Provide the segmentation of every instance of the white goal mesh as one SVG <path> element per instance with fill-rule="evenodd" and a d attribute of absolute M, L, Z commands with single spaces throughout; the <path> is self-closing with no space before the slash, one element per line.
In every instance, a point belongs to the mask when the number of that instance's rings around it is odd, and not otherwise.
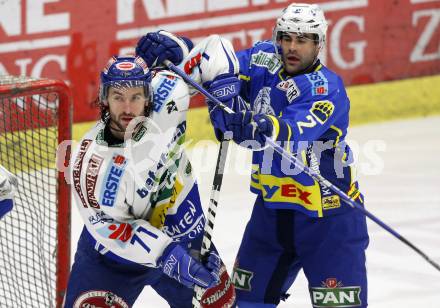
<path fill-rule="evenodd" d="M 61 81 L 8 76 L 0 76 L 0 163 L 17 176 L 19 186 L 14 209 L 0 221 L 0 307 L 60 307 L 70 265 L 70 225 L 70 211 L 68 187 L 56 169 L 56 151 L 58 143 L 65 139 L 70 139 L 71 128 L 69 91 L 66 85 Z"/>

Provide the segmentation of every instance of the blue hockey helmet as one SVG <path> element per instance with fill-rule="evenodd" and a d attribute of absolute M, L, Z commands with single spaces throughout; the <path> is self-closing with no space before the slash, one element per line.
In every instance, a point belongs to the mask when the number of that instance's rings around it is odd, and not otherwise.
<path fill-rule="evenodd" d="M 148 116 L 152 109 L 153 99 L 152 87 L 151 85 L 152 75 L 145 61 L 141 57 L 133 56 L 112 56 L 102 71 L 100 75 L 99 102 L 101 109 L 101 118 L 105 121 L 108 117 L 109 112 L 108 107 L 108 95 L 110 86 L 122 89 L 132 87 L 143 87 L 146 99 L 145 112 L 145 116 Z"/>
<path fill-rule="evenodd" d="M 99 96 L 101 103 L 106 103 L 109 87 L 125 88 L 130 87 L 144 87 L 145 91 L 145 95 L 150 102 L 152 96 L 151 89 L 151 81 L 152 77 L 147 65 L 141 57 L 129 56 L 113 56 L 108 62 L 100 74 L 100 92 Z"/>

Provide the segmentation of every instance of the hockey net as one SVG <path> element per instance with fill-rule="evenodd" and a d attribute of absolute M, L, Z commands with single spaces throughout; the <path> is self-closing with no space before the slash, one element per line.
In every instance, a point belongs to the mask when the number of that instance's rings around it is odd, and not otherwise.
<path fill-rule="evenodd" d="M 17 176 L 19 185 L 13 210 L 0 220 L 0 307 L 61 307 L 70 268 L 70 193 L 63 174 L 56 169 L 56 152 L 58 144 L 65 140 L 71 140 L 71 107 L 68 87 L 61 81 L 23 77 L 0 76 L 0 163 Z"/>

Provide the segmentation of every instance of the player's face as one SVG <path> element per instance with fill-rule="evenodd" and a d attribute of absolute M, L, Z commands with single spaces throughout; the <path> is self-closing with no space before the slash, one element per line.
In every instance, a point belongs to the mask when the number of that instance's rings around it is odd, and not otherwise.
<path fill-rule="evenodd" d="M 122 130 L 125 130 L 133 118 L 144 115 L 144 108 L 147 103 L 147 99 L 145 95 L 143 87 L 125 87 L 121 88 L 115 87 L 109 87 L 108 100 L 110 115 L 111 120 Z"/>
<path fill-rule="evenodd" d="M 284 70 L 289 74 L 293 75 L 300 72 L 304 70 L 313 64 L 318 55 L 319 51 L 319 46 L 313 39 L 313 34 L 306 34 L 298 35 L 294 33 L 284 33 L 281 37 L 278 42 L 280 44 L 282 51 L 282 58 L 284 65 Z"/>

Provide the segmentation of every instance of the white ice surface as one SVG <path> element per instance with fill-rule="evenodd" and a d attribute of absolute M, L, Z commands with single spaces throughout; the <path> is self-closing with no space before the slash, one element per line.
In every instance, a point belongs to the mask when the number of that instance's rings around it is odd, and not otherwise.
<path fill-rule="evenodd" d="M 367 209 L 433 258 L 438 264 L 440 261 L 440 116 L 427 118 L 398 121 L 354 127 L 349 132 L 349 141 L 357 154 L 360 185 L 365 196 Z M 369 285 L 369 307 L 378 308 L 440 308 L 440 273 L 417 254 L 380 227 L 369 220 L 370 245 L 367 251 L 367 261 Z M 216 219 L 213 238 L 229 271 L 232 267 L 245 225 L 249 217 L 255 196 L 249 192 L 250 154 L 231 145 Z M 218 148 L 211 142 L 206 142 L 191 152 L 192 162 L 197 173 L 203 202 L 207 207 Z M 287 302 L 283 302 L 277 307 L 311 307 L 305 276 L 301 273 L 289 291 L 291 295 Z M 141 294 L 133 308 L 161 308 L 169 306 L 148 286 Z M 83 224 L 75 207 L 73 212 L 72 235 L 72 257 Z"/>

